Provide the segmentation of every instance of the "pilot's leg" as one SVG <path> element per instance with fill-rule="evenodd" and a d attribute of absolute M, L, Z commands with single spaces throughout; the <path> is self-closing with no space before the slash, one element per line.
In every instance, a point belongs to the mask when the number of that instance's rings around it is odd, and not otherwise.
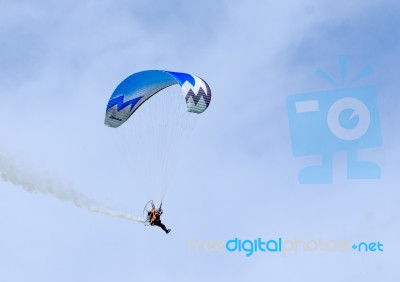
<path fill-rule="evenodd" d="M 171 231 L 166 228 L 166 226 L 160 221 L 158 220 L 154 222 L 154 225 L 156 225 L 163 229 L 166 233 L 168 233 Z"/>

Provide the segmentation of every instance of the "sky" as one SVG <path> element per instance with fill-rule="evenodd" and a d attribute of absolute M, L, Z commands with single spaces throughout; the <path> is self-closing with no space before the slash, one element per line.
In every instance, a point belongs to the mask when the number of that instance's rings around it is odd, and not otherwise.
<path fill-rule="evenodd" d="M 14 1 L 0 0 L 0 117 L 1 121 L 0 161 L 0 281 L 139 281 L 145 279 L 171 281 L 399 281 L 400 273 L 397 263 L 400 250 L 398 168 L 400 135 L 394 126 L 399 123 L 398 68 L 397 59 L 400 55 L 400 3 L 394 0 L 366 1 L 161 1 Z M 156 150 L 140 147 L 146 141 L 132 134 L 113 131 L 103 125 L 106 104 L 113 91 L 122 80 L 133 73 L 149 69 L 157 69 L 193 73 L 206 80 L 213 92 L 210 107 L 199 117 L 184 143 L 179 158 L 172 155 L 169 160 L 176 172 L 164 199 L 163 222 L 173 231 L 167 235 L 155 227 L 146 227 L 136 222 L 89 211 L 67 200 L 73 198 L 100 204 L 112 210 L 140 216 L 147 200 L 159 201 L 162 187 L 150 189 L 141 172 L 157 175 L 158 162 Z M 318 156 L 297 157 L 293 155 L 286 98 L 294 94 L 366 86 L 375 86 L 382 146 L 359 151 L 360 158 L 378 163 L 382 173 L 380 179 L 351 180 L 346 177 L 346 152 L 333 154 L 333 179 L 331 184 L 300 184 L 297 177 L 299 170 L 320 160 Z M 253 240 L 259 237 L 266 241 L 270 239 L 358 243 L 382 242 L 383 252 L 304 251 L 301 247 L 289 253 L 257 252 L 247 257 L 245 252 L 206 251 L 205 242 L 227 241 L 232 239 Z M 347 57 L 347 80 L 335 86 L 314 74 L 320 68 L 340 82 L 340 56 Z M 358 82 L 349 83 L 364 66 L 371 66 L 374 72 Z M 147 168 L 140 162 L 144 159 L 152 161 L 153 167 Z M 158 131 L 149 127 L 148 132 L 156 136 Z M 65 196 L 61 200 L 51 193 Z M 147 121 L 139 124 L 145 129 Z"/>

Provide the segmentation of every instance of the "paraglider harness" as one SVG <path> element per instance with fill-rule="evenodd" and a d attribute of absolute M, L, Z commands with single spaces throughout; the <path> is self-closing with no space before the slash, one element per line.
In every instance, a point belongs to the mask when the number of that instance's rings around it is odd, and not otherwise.
<path fill-rule="evenodd" d="M 145 225 L 147 226 L 149 225 L 154 226 L 157 221 L 161 222 L 160 217 L 161 216 L 163 212 L 162 207 L 162 201 L 161 203 L 159 207 L 159 208 L 156 209 L 154 202 L 151 200 L 146 205 L 143 211 L 145 214 L 146 212 L 146 218 Z"/>
<path fill-rule="evenodd" d="M 154 201 L 149 201 L 146 205 L 143 211 L 144 213 L 147 212 L 146 217 L 146 219 L 144 223 L 146 226 L 157 226 L 164 230 L 167 234 L 171 231 L 171 229 L 167 229 L 165 225 L 161 222 L 160 216 L 161 216 L 163 212 L 162 207 L 162 201 L 160 205 L 156 210 L 156 208 L 153 202 Z"/>

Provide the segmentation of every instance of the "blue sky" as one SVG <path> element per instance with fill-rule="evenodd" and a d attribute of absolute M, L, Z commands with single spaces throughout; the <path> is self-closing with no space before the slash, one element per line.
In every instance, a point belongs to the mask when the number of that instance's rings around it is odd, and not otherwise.
<path fill-rule="evenodd" d="M 0 181 L 0 281 L 133 281 L 162 279 L 166 281 L 377 281 L 399 281 L 400 274 L 396 263 L 400 249 L 398 219 L 398 184 L 399 134 L 394 125 L 399 123 L 398 70 L 397 59 L 400 54 L 398 30 L 400 7 L 398 1 L 263 1 L 85 1 L 1 1 L 0 22 L 0 113 L 2 137 L 0 141 L 1 173 L 12 172 L 15 177 L 44 185 L 52 180 L 59 189 L 70 186 L 77 192 L 113 208 L 140 214 L 151 193 L 129 168 L 114 171 L 119 177 L 110 176 L 108 163 L 121 163 L 125 160 L 109 149 L 118 142 L 103 124 L 106 103 L 116 86 L 131 73 L 148 69 L 162 69 L 196 74 L 206 80 L 212 89 L 213 97 L 209 108 L 198 120 L 189 142 L 190 154 L 186 154 L 177 168 L 178 174 L 165 199 L 164 221 L 173 231 L 168 237 L 159 230 L 144 227 L 137 223 L 93 213 L 39 193 L 29 193 L 10 182 Z M 297 183 L 297 171 L 318 158 L 296 158 L 292 155 L 285 97 L 291 94 L 332 89 L 331 85 L 314 75 L 319 67 L 337 78 L 339 74 L 339 55 L 347 55 L 349 77 L 366 65 L 371 65 L 375 72 L 358 85 L 374 85 L 377 91 L 383 146 L 361 152 L 363 157 L 377 162 L 383 170 L 380 180 L 348 180 L 345 176 L 345 153 L 334 155 L 334 179 L 331 185 L 301 185 Z M 241 253 L 211 253 L 188 250 L 189 238 L 216 240 L 266 238 L 280 237 L 291 239 L 320 240 L 381 241 L 386 245 L 383 253 L 330 253 L 256 254 L 248 258 Z"/>

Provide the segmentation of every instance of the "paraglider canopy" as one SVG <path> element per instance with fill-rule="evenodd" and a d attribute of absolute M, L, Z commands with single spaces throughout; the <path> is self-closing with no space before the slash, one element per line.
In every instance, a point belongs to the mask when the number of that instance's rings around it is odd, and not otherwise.
<path fill-rule="evenodd" d="M 211 98 L 211 91 L 207 83 L 202 79 L 194 75 L 183 73 L 158 70 L 149 70 L 136 73 L 130 76 L 120 83 L 113 93 L 108 103 L 104 122 L 106 126 L 114 127 L 118 127 L 124 123 L 144 102 L 161 90 L 175 84 L 180 84 L 186 103 L 187 112 L 200 113 L 205 111 L 209 105 Z"/>

